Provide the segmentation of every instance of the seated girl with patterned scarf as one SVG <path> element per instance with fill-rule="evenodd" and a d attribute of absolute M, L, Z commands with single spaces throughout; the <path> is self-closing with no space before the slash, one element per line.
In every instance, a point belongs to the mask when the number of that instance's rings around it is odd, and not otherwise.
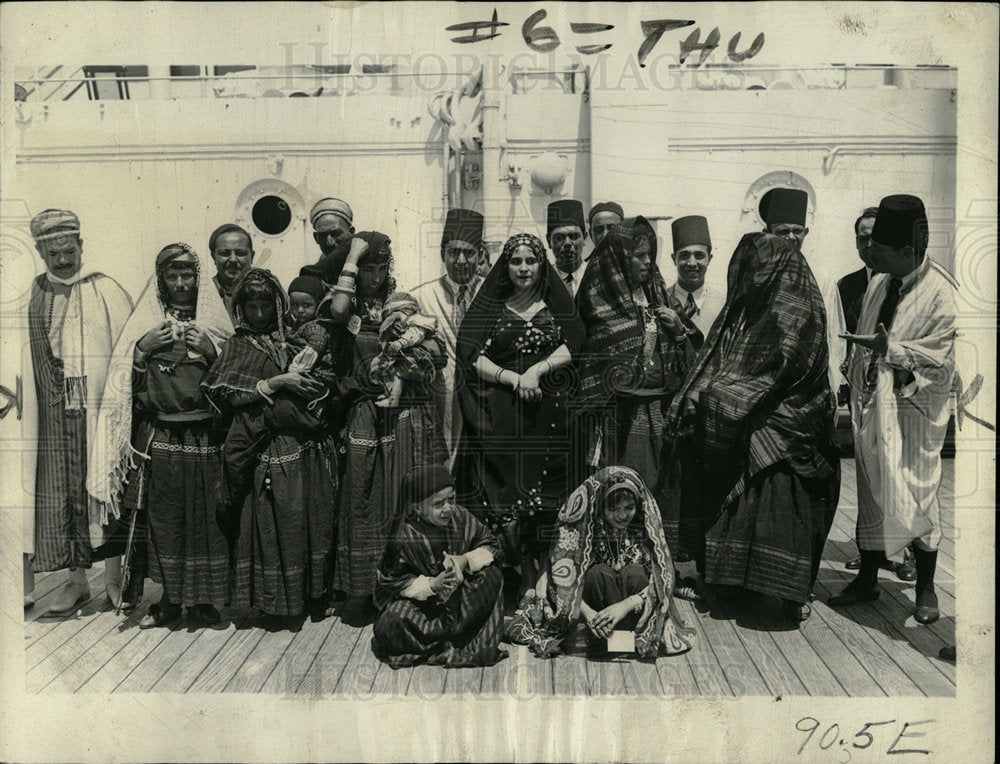
<path fill-rule="evenodd" d="M 504 635 L 510 642 L 527 645 L 536 656 L 546 658 L 560 654 L 567 637 L 581 617 L 594 640 L 607 639 L 616 629 L 635 632 L 635 651 L 639 658 L 649 659 L 686 652 L 694 644 L 695 634 L 680 618 L 673 601 L 675 579 L 673 562 L 663 534 L 659 507 L 636 471 L 615 465 L 600 470 L 573 491 L 559 512 L 557 534 L 535 588 L 526 593 Z"/>

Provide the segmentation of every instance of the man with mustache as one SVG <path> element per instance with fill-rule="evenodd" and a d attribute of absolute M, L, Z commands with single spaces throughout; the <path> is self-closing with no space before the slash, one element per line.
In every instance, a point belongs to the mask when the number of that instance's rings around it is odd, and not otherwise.
<path fill-rule="evenodd" d="M 461 415 L 454 403 L 456 353 L 456 338 L 465 313 L 484 279 L 478 271 L 483 241 L 484 219 L 480 213 L 463 209 L 450 209 L 447 214 L 441 242 L 441 256 L 446 272 L 438 278 L 420 285 L 410 292 L 419 303 L 421 312 L 438 319 L 438 332 L 445 342 L 448 361 L 446 366 L 439 373 L 435 391 L 449 455 L 449 465 L 454 458 L 461 431 Z"/>
<path fill-rule="evenodd" d="M 342 200 L 331 197 L 326 197 L 316 202 L 310 211 L 310 221 L 313 227 L 313 238 L 319 246 L 323 255 L 328 255 L 332 253 L 339 243 L 347 239 L 355 233 L 353 225 L 353 213 L 349 204 Z"/>
<path fill-rule="evenodd" d="M 30 353 L 25 375 L 26 414 L 21 436 L 37 443 L 37 453 L 26 457 L 22 479 L 26 492 L 33 492 L 34 512 L 30 514 L 26 529 L 26 547 L 25 607 L 32 605 L 33 572 L 68 570 L 67 580 L 50 606 L 47 615 L 70 616 L 91 596 L 86 573 L 96 560 L 105 559 L 105 590 L 111 602 L 117 602 L 121 576 L 121 544 L 111 538 L 112 527 L 86 489 L 87 466 L 111 352 L 131 312 L 131 298 L 113 278 L 82 266 L 83 244 L 78 217 L 69 210 L 46 209 L 31 220 L 30 231 L 47 270 L 32 283 L 27 310 Z"/>
<path fill-rule="evenodd" d="M 239 279 L 252 265 L 254 254 L 252 241 L 248 232 L 236 224 L 228 223 L 220 226 L 211 234 L 209 241 L 209 249 L 217 271 L 212 281 L 225 304 L 227 311 L 231 309 L 231 297 L 234 286 Z"/>
<path fill-rule="evenodd" d="M 572 199 L 564 199 L 549 204 L 547 211 L 547 242 L 554 256 L 557 276 L 567 287 L 571 295 L 575 297 L 579 289 L 585 266 L 582 256 L 586 227 L 583 207 L 580 201 Z"/>

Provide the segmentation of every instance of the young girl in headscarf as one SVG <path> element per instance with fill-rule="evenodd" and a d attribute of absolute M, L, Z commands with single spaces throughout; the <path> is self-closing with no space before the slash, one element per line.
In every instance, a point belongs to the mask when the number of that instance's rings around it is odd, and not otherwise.
<path fill-rule="evenodd" d="M 91 456 L 89 491 L 114 516 L 137 511 L 129 584 L 122 603 L 127 611 L 138 604 L 146 571 L 144 560 L 148 533 L 148 575 L 162 585 L 162 597 L 140 622 L 140 628 L 169 625 L 179 619 L 184 603 L 193 622 L 203 625 L 221 620 L 216 606 L 228 598 L 228 543 L 216 520 L 222 496 L 222 435 L 220 424 L 199 386 L 234 329 L 222 301 L 211 283 L 204 284 L 200 258 L 186 243 L 167 245 L 156 257 L 155 268 L 115 348 L 98 421 L 98 438 Z"/>
<path fill-rule="evenodd" d="M 628 468 L 612 466 L 599 471 L 574 490 L 558 513 L 557 532 L 536 585 L 524 595 L 514 618 L 504 632 L 515 644 L 526 644 L 538 657 L 551 657 L 562 652 L 562 644 L 581 617 L 593 638 L 606 639 L 615 630 L 634 630 L 636 652 L 641 659 L 682 653 L 692 648 L 696 634 L 681 621 L 673 602 L 674 565 L 663 534 L 658 505 L 637 473 Z"/>
<path fill-rule="evenodd" d="M 234 286 L 231 309 L 237 332 L 223 350 L 203 386 L 213 403 L 233 416 L 233 429 L 267 433 L 246 469 L 227 466 L 228 478 L 240 477 L 244 484 L 230 487 L 230 496 L 240 498 L 238 535 L 235 552 L 234 606 L 258 607 L 272 626 L 294 626 L 307 607 L 315 614 L 324 610 L 334 518 L 333 508 L 337 476 L 334 445 L 323 417 L 308 409 L 308 403 L 322 394 L 323 384 L 299 372 L 287 372 L 290 353 L 286 340 L 288 300 L 278 280 L 267 270 L 252 268 Z M 247 453 L 233 449 L 227 439 L 227 460 Z"/>
<path fill-rule="evenodd" d="M 372 649 L 376 656 L 394 668 L 425 663 L 451 667 L 492 665 L 507 655 L 498 646 L 503 623 L 502 592 L 503 577 L 496 563 L 500 545 L 481 523 L 455 502 L 454 482 L 446 466 L 433 465 L 415 468 L 403 481 L 400 497 L 403 509 L 398 528 L 388 546 L 378 569 L 375 602 L 381 613 L 373 627 Z"/>
<path fill-rule="evenodd" d="M 532 234 L 519 234 L 510 238 L 465 315 L 457 341 L 456 387 L 463 417 L 463 437 L 454 472 L 460 481 L 460 496 L 501 540 L 507 564 L 522 566 L 522 591 L 534 581 L 537 561 L 546 551 L 556 510 L 571 488 L 571 450 L 567 401 L 573 378 L 563 370 L 582 347 L 585 334 L 572 297 L 547 260 L 544 244 Z"/>
<path fill-rule="evenodd" d="M 361 232 L 343 243 L 320 263 L 324 281 L 332 285 L 333 297 L 320 309 L 342 325 L 349 344 L 351 372 L 343 375 L 343 404 L 346 414 L 344 445 L 346 452 L 334 571 L 334 588 L 348 594 L 351 599 L 341 616 L 350 623 L 361 623 L 373 615 L 371 596 L 375 590 L 376 570 L 397 517 L 399 485 L 404 475 L 417 466 L 444 463 L 447 457 L 438 413 L 429 385 L 446 362 L 443 341 L 435 334 L 427 335 L 420 344 L 431 364 L 405 374 L 405 384 L 397 407 L 381 407 L 376 405 L 385 388 L 371 373 L 372 362 L 381 350 L 379 335 L 385 317 L 385 303 L 396 292 L 390 238 L 378 232 Z"/>

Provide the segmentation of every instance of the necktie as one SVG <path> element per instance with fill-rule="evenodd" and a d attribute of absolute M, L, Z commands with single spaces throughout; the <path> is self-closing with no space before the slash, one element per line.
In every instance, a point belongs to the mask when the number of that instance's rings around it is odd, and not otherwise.
<path fill-rule="evenodd" d="M 698 311 L 697 305 L 691 293 L 688 293 L 687 300 L 684 309 L 684 314 L 687 319 L 692 319 L 693 317 Z"/>
<path fill-rule="evenodd" d="M 900 297 L 901 279 L 893 278 L 890 282 L 884 299 L 879 311 L 877 325 L 882 324 L 888 332 L 891 328 Z M 866 373 L 863 392 L 864 400 L 868 401 L 877 384 L 879 355 L 873 352 Z"/>
<path fill-rule="evenodd" d="M 455 321 L 456 329 L 460 327 L 468 306 L 468 285 L 459 285 L 455 303 Z"/>
<path fill-rule="evenodd" d="M 564 280 L 571 292 L 572 290 L 573 278 L 573 274 L 571 273 L 566 275 Z"/>

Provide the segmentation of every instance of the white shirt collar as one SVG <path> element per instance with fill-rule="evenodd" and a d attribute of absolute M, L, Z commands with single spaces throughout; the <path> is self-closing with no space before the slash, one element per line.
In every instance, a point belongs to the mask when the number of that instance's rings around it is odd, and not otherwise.
<path fill-rule="evenodd" d="M 680 286 L 679 282 L 676 282 L 674 286 L 679 300 L 682 304 L 685 303 L 689 294 L 693 297 L 695 304 L 701 309 L 707 290 L 707 283 L 703 283 L 702 286 L 693 292 L 689 292 Z"/>
<path fill-rule="evenodd" d="M 459 289 L 463 286 L 467 287 L 470 293 L 474 291 L 481 277 L 476 273 L 471 280 L 465 284 L 459 284 L 455 282 L 445 273 L 442 277 L 442 283 L 447 291 L 454 297 L 458 295 Z"/>
<path fill-rule="evenodd" d="M 559 278 L 565 282 L 567 275 L 572 275 L 574 282 L 582 277 L 582 273 L 586 265 L 586 261 L 581 261 L 580 266 L 570 274 L 567 272 L 561 270 L 558 266 L 554 266 Z"/>

